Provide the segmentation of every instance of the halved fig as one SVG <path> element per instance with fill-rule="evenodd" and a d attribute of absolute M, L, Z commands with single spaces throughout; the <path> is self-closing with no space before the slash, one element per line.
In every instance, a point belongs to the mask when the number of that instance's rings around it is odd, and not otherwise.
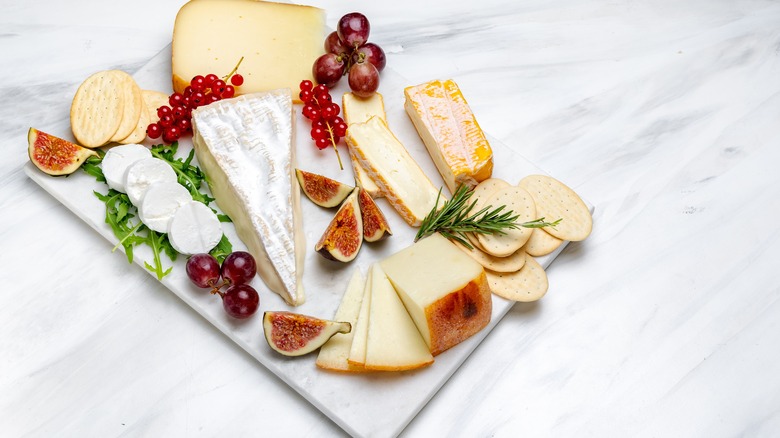
<path fill-rule="evenodd" d="M 358 199 L 363 225 L 363 237 L 366 242 L 375 242 L 383 239 L 392 234 L 390 227 L 384 215 L 367 191 L 359 187 Z"/>
<path fill-rule="evenodd" d="M 311 352 L 319 348 L 333 336 L 338 333 L 349 333 L 352 328 L 350 322 L 340 322 L 321 319 L 305 315 L 284 311 L 265 311 L 263 318 L 263 326 L 265 338 L 272 349 L 286 356 L 300 356 Z"/>
<path fill-rule="evenodd" d="M 356 189 L 347 197 L 326 229 L 319 241 L 315 246 L 315 250 L 325 257 L 332 260 L 344 262 L 348 262 L 354 259 L 357 255 L 362 245 L 363 237 L 363 226 L 358 199 L 358 190 Z"/>
<path fill-rule="evenodd" d="M 353 191 L 354 187 L 348 185 L 321 175 L 296 169 L 296 176 L 304 193 L 311 201 L 320 206 L 327 208 L 338 206 Z"/>
<path fill-rule="evenodd" d="M 68 175 L 76 171 L 88 157 L 98 155 L 96 151 L 83 147 L 63 139 L 40 131 L 34 128 L 30 128 L 28 132 L 28 152 L 30 159 L 34 165 L 44 172 L 50 175 L 57 176 Z"/>

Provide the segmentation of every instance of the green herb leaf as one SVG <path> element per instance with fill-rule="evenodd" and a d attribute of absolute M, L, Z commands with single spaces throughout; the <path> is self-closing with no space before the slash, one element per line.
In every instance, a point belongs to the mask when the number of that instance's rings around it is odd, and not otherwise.
<path fill-rule="evenodd" d="M 232 252 L 232 245 L 226 236 L 224 234 L 216 247 L 212 249 L 209 253 L 217 259 L 221 264 L 224 259 Z"/>
<path fill-rule="evenodd" d="M 151 150 L 153 156 L 167 162 L 174 170 L 177 176 L 178 182 L 188 189 L 194 200 L 204 203 L 205 205 L 209 205 L 215 199 L 199 191 L 205 179 L 205 175 L 198 167 L 190 164 L 194 157 L 194 150 L 191 150 L 185 160 L 175 157 L 179 143 L 175 142 L 169 146 L 161 145 L 153 146 Z"/>
<path fill-rule="evenodd" d="M 88 157 L 82 165 L 81 169 L 88 174 L 94 176 L 98 182 L 106 182 L 105 177 L 100 166 L 105 155 L 105 153 L 103 150 L 97 149 L 98 156 L 92 156 Z"/>

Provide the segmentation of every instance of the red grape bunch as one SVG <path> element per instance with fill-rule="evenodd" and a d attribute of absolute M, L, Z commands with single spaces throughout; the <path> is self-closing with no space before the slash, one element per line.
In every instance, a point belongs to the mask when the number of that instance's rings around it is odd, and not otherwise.
<path fill-rule="evenodd" d="M 386 56 L 381 47 L 368 41 L 370 26 L 368 19 L 361 13 L 353 12 L 343 16 L 339 21 L 336 30 L 328 35 L 324 44 L 326 53 L 318 58 L 313 65 L 313 76 L 317 82 L 331 88 L 339 81 L 342 76 L 348 75 L 348 82 L 351 89 L 354 94 L 361 97 L 368 97 L 378 90 L 379 82 L 379 74 L 386 66 Z"/>
<path fill-rule="evenodd" d="M 149 138 L 155 139 L 162 136 L 164 142 L 171 143 L 178 140 L 181 136 L 192 132 L 191 113 L 194 109 L 220 100 L 234 97 L 236 91 L 235 87 L 241 86 L 245 80 L 241 74 L 235 73 L 243 60 L 243 56 L 232 72 L 220 79 L 216 74 L 196 75 L 182 93 L 175 92 L 171 94 L 168 100 L 169 105 L 163 105 L 157 109 L 158 121 L 150 124 L 146 131 Z"/>
<path fill-rule="evenodd" d="M 257 292 L 249 283 L 256 274 L 256 262 L 252 255 L 243 251 L 236 251 L 228 255 L 220 265 L 212 255 L 204 253 L 192 255 L 186 262 L 186 272 L 192 283 L 201 288 L 211 288 L 211 293 L 220 295 L 223 301 L 223 306 L 228 315 L 238 319 L 248 318 L 256 312 L 259 304 L 259 297 Z M 223 286 L 228 286 L 224 293 L 220 290 Z M 222 277 L 223 282 L 219 284 Z"/>

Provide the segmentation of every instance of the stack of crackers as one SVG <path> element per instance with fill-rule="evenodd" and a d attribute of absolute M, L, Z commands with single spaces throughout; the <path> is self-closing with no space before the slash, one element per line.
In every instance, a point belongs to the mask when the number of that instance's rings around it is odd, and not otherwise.
<path fill-rule="evenodd" d="M 548 290 L 548 281 L 545 271 L 534 258 L 552 253 L 565 241 L 580 241 L 588 237 L 592 229 L 592 216 L 587 206 L 573 190 L 554 178 L 543 175 L 531 175 L 524 178 L 515 186 L 503 180 L 494 178 L 483 181 L 475 187 L 470 199 L 477 202 L 473 211 L 478 211 L 486 206 L 495 207 L 505 205 L 507 210 L 512 210 L 518 217 L 517 223 L 529 222 L 542 217 L 547 223 L 562 219 L 556 227 L 510 229 L 503 234 L 467 234 L 472 249 L 455 242 L 460 248 L 484 267 L 493 293 L 509 300 L 527 302 L 539 300 Z"/>
<path fill-rule="evenodd" d="M 128 73 L 118 70 L 99 71 L 90 76 L 80 85 L 73 99 L 70 114 L 72 131 L 77 142 L 86 147 L 95 148 L 111 143 L 127 144 L 142 142 L 146 137 L 146 130 L 149 124 L 157 120 L 157 108 L 168 103 L 168 96 L 160 92 L 148 90 L 142 90 Z"/>

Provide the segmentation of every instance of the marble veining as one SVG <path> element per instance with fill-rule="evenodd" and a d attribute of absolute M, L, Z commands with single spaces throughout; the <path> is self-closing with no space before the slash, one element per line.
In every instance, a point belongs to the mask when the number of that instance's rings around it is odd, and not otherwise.
<path fill-rule="evenodd" d="M 400 436 L 776 436 L 780 430 L 780 281 L 775 273 L 780 263 L 780 172 L 780 27 L 780 4 L 771 0 L 527 1 L 488 0 L 478 3 L 433 1 L 355 2 L 324 0 L 310 3 L 327 9 L 330 26 L 344 13 L 359 9 L 371 19 L 373 40 L 387 49 L 390 66 L 415 85 L 434 78 L 455 78 L 485 131 L 572 187 L 595 206 L 594 233 L 584 242 L 568 245 L 548 269 L 551 290 L 539 303 L 515 305 L 407 427 Z M 5 2 L 0 37 L 1 136 L 5 157 L 0 162 L 0 281 L 0 416 L 1 436 L 345 436 L 339 427 L 150 276 L 110 249 L 105 240 L 24 174 L 29 126 L 69 137 L 68 110 L 77 85 L 95 70 L 117 68 L 139 76 L 169 43 L 176 12 L 183 2 Z M 156 88 L 170 86 L 166 77 L 145 86 Z"/>

